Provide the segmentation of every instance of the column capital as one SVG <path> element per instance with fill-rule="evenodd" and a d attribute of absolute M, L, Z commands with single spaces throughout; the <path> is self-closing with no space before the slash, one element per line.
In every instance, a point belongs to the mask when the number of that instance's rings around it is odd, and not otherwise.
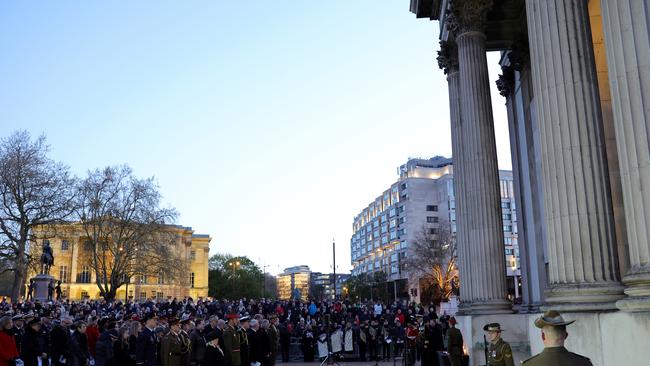
<path fill-rule="evenodd" d="M 458 53 L 456 45 L 454 41 L 449 40 L 447 41 L 440 41 L 440 49 L 437 53 L 437 60 L 439 68 L 443 70 L 445 74 L 450 74 L 458 71 Z"/>
<path fill-rule="evenodd" d="M 503 97 L 509 97 L 514 90 L 515 81 L 514 72 L 514 68 L 511 66 L 502 66 L 502 74 L 500 74 L 496 83 L 498 89 L 500 93 Z"/>
<path fill-rule="evenodd" d="M 464 33 L 473 31 L 477 32 L 484 33 L 487 26 L 487 14 L 492 7 L 495 0 L 451 0 L 449 8 L 450 12 L 448 16 L 446 17 L 445 22 L 450 32 L 458 36 Z"/>

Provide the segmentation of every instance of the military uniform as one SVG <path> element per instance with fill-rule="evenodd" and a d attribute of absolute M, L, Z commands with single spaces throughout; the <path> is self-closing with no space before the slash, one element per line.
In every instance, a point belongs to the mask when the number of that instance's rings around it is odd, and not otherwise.
<path fill-rule="evenodd" d="M 463 338 L 460 330 L 454 327 L 452 327 L 447 330 L 448 344 L 448 350 L 451 366 L 461 366 L 462 362 L 463 352 Z"/>
<path fill-rule="evenodd" d="M 539 354 L 530 358 L 522 363 L 522 365 L 531 366 L 593 366 L 588 358 L 569 351 L 563 346 L 551 347 L 544 347 L 544 350 Z M 540 318 L 536 319 L 534 323 L 536 327 L 542 329 L 545 327 L 565 327 L 576 321 L 565 321 L 559 312 L 554 310 L 551 310 L 544 313 Z"/>
<path fill-rule="evenodd" d="M 499 338 L 496 343 L 490 343 L 488 347 L 488 366 L 514 366 L 514 361 L 510 345 L 501 338 Z"/>
<path fill-rule="evenodd" d="M 277 352 L 279 343 L 279 332 L 277 328 L 274 324 L 271 324 L 268 329 L 268 333 L 270 345 L 270 350 L 269 363 L 271 366 L 275 365 Z M 277 315 L 271 318 L 277 318 Z"/>
<path fill-rule="evenodd" d="M 250 349 L 246 330 L 241 327 L 237 330 L 240 342 L 240 357 L 242 366 L 249 366 L 251 362 L 250 353 Z"/>
<path fill-rule="evenodd" d="M 226 366 L 241 366 L 241 345 L 240 334 L 234 327 L 229 324 L 225 328 L 223 332 L 224 349 L 225 363 Z"/>
<path fill-rule="evenodd" d="M 153 331 L 145 327 L 140 333 L 137 338 L 136 347 L 136 366 L 157 366 L 157 344 L 155 335 Z"/>
<path fill-rule="evenodd" d="M 184 366 L 186 366 L 190 364 L 191 349 L 191 341 L 189 335 L 183 330 L 182 329 L 179 333 L 179 337 L 181 342 L 181 359 L 182 357 L 181 364 Z"/>
<path fill-rule="evenodd" d="M 590 359 L 571 352 L 563 347 L 547 347 L 539 354 L 530 358 L 522 363 L 522 365 L 531 366 L 592 366 Z"/>
<path fill-rule="evenodd" d="M 183 346 L 180 335 L 171 331 L 164 336 L 161 342 L 161 360 L 162 366 L 187 366 L 183 364 Z"/>

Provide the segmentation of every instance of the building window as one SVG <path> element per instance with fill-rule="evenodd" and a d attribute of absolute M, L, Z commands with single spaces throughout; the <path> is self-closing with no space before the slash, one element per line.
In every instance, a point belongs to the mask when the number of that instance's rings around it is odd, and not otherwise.
<path fill-rule="evenodd" d="M 163 294 L 163 292 L 157 292 L 156 294 L 156 298 L 160 300 L 164 299 Z"/>
<path fill-rule="evenodd" d="M 193 271 L 190 275 L 190 282 L 191 288 L 194 288 L 195 280 L 195 274 Z"/>
<path fill-rule="evenodd" d="M 138 283 L 142 284 L 146 284 L 147 282 L 147 276 L 145 275 L 139 275 L 138 278 Z"/>
<path fill-rule="evenodd" d="M 165 271 L 161 270 L 157 279 L 157 283 L 160 285 L 164 284 L 164 272 Z"/>
<path fill-rule="evenodd" d="M 82 268 L 81 272 L 77 275 L 77 283 L 90 283 L 91 281 L 90 267 L 86 265 L 85 264 Z"/>
<path fill-rule="evenodd" d="M 90 297 L 89 296 L 89 295 L 87 291 L 83 290 L 82 290 L 80 294 L 80 295 L 82 299 Z"/>
<path fill-rule="evenodd" d="M 67 240 L 62 240 L 61 245 L 61 250 L 68 250 L 69 248 L 69 241 Z"/>
<path fill-rule="evenodd" d="M 68 268 L 69 267 L 61 265 L 63 266 L 60 266 L 59 279 L 62 283 L 68 283 L 69 281 L 69 275 Z"/>
<path fill-rule="evenodd" d="M 503 227 L 503 231 L 506 232 L 512 232 L 512 226 L 510 225 L 504 225 Z"/>
<path fill-rule="evenodd" d="M 84 240 L 83 245 L 84 252 L 85 251 L 92 251 L 92 244 L 91 240 Z"/>
<path fill-rule="evenodd" d="M 429 234 L 438 234 L 438 229 L 436 228 L 429 228 L 428 231 Z"/>
<path fill-rule="evenodd" d="M 502 209 L 510 209 L 511 205 L 510 207 L 510 202 L 502 202 Z"/>
<path fill-rule="evenodd" d="M 435 212 L 439 211 L 438 210 L 438 206 L 436 205 L 427 205 L 426 207 L 426 211 Z"/>
<path fill-rule="evenodd" d="M 190 259 L 191 261 L 195 261 L 196 259 L 196 253 L 195 251 L 191 251 L 190 254 Z"/>
<path fill-rule="evenodd" d="M 438 217 L 434 216 L 427 216 L 426 221 L 428 223 L 438 223 L 439 221 Z"/>
<path fill-rule="evenodd" d="M 512 215 L 510 214 L 503 214 L 502 217 L 503 220 L 510 221 L 512 219 Z"/>
<path fill-rule="evenodd" d="M 141 292 L 140 295 L 140 300 L 142 301 L 146 300 L 146 292 Z"/>

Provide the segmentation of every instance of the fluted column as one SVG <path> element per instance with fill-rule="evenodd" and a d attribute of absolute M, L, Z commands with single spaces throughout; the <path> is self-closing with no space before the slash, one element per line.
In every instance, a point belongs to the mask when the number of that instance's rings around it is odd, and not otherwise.
<path fill-rule="evenodd" d="M 450 110 L 450 119 L 452 143 L 452 150 L 454 185 L 455 208 L 456 218 L 456 241 L 457 245 L 459 276 L 461 283 L 461 299 L 471 298 L 473 279 L 471 271 L 471 247 L 468 242 L 465 212 L 465 195 L 463 161 L 463 151 L 465 143 L 462 132 L 462 124 L 460 108 L 461 101 L 460 96 L 460 85 L 457 48 L 454 40 L 440 41 L 440 50 L 437 58 L 439 66 L 447 75 Z M 463 302 L 460 309 L 465 310 L 468 304 Z"/>
<path fill-rule="evenodd" d="M 451 4 L 451 13 L 447 19 L 448 28 L 455 36 L 458 52 L 461 127 L 459 132 L 462 136 L 462 154 L 459 162 L 461 166 L 463 183 L 461 187 L 464 215 L 463 229 L 465 232 L 467 264 L 472 286 L 461 283 L 461 297 L 464 312 L 473 314 L 511 312 L 511 304 L 507 299 L 504 242 L 496 148 L 485 45 L 486 38 L 485 31 L 487 13 L 493 4 L 493 0 L 454 0 Z"/>
<path fill-rule="evenodd" d="M 622 287 L 619 281 L 613 217 L 603 129 L 588 12 L 586 0 L 526 0 L 532 72 L 540 132 L 545 215 L 546 219 L 549 262 L 549 287 L 547 301 L 555 308 L 562 310 L 598 310 L 615 308 L 615 301 L 622 297 Z"/>
<path fill-rule="evenodd" d="M 625 293 L 628 297 L 617 302 L 618 308 L 629 311 L 650 310 L 650 189 L 650 91 L 650 12 L 643 0 L 601 0 L 604 34 L 616 137 L 619 160 L 628 239 L 629 245 L 630 269 L 623 279 L 625 286 Z"/>

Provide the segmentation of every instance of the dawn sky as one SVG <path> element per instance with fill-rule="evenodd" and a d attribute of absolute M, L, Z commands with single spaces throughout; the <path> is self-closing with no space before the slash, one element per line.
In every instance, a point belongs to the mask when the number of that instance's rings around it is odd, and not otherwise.
<path fill-rule="evenodd" d="M 436 61 L 438 23 L 416 18 L 408 11 L 409 0 L 375 1 L 207 1 L 3 2 L 0 6 L 0 122 L 2 138 L 19 128 L 47 136 L 53 158 L 65 162 L 80 177 L 89 169 L 128 163 L 139 177 L 156 176 L 165 201 L 180 211 L 179 223 L 212 236 L 211 255 L 217 252 L 248 256 L 274 274 L 291 265 L 307 264 L 315 271 L 331 272 L 331 240 L 336 238 L 338 273 L 350 270 L 349 242 L 353 217 L 397 179 L 396 168 L 410 157 L 451 156 L 446 80 Z M 511 169 L 504 100 L 491 85 L 500 168 Z M 499 74 L 498 54 L 489 54 L 491 79 Z"/>

